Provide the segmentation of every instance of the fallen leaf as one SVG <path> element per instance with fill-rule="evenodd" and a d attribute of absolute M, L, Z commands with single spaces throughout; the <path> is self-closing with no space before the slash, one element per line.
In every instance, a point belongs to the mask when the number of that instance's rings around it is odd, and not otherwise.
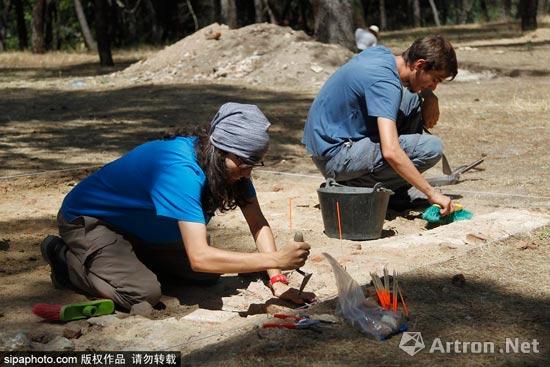
<path fill-rule="evenodd" d="M 470 233 L 466 235 L 466 240 L 469 242 L 487 242 L 488 238 L 483 235 L 479 234 L 476 234 Z"/>
<path fill-rule="evenodd" d="M 208 40 L 219 40 L 221 36 L 221 33 L 219 32 L 213 32 L 211 33 L 205 34 L 205 38 Z"/>
<path fill-rule="evenodd" d="M 310 256 L 308 260 L 314 262 L 320 262 L 324 260 L 324 258 L 323 256 L 319 254 L 315 254 L 315 255 Z"/>
<path fill-rule="evenodd" d="M 533 250 L 538 248 L 538 245 L 534 243 L 525 241 L 521 241 L 519 246 L 518 249 L 523 250 Z"/>
<path fill-rule="evenodd" d="M 457 249 L 457 247 L 449 243 L 442 243 L 439 245 L 441 249 L 446 250 L 452 250 Z"/>

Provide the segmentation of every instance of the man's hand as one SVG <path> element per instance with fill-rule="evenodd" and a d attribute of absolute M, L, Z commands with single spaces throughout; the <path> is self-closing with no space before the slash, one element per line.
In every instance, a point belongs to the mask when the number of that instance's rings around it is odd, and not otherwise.
<path fill-rule="evenodd" d="M 314 301 L 316 297 L 314 293 L 310 292 L 304 292 L 300 293 L 298 289 L 292 288 L 285 284 L 280 282 L 272 284 L 272 290 L 274 295 L 279 298 L 285 300 L 290 301 L 296 304 L 310 303 Z"/>
<path fill-rule="evenodd" d="M 278 268 L 282 270 L 293 270 L 300 267 L 304 265 L 306 260 L 309 255 L 310 245 L 305 242 L 293 242 L 280 249 L 282 250 L 277 251 L 278 260 L 279 264 Z"/>
<path fill-rule="evenodd" d="M 431 91 L 426 91 L 422 93 L 423 97 L 423 102 L 421 108 L 423 120 L 426 128 L 430 129 L 436 125 L 439 119 L 440 114 L 438 100 L 437 96 Z"/>
<path fill-rule="evenodd" d="M 439 205 L 441 207 L 440 212 L 441 216 L 445 216 L 451 213 L 453 207 L 452 200 L 447 196 L 434 189 L 432 194 L 428 196 L 428 199 L 430 203 Z"/>

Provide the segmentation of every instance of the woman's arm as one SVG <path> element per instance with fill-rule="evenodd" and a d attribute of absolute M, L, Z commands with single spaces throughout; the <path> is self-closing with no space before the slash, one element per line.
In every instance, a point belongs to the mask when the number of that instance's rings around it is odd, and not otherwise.
<path fill-rule="evenodd" d="M 297 268 L 303 265 L 309 253 L 309 245 L 302 243 L 298 243 L 294 245 L 286 247 L 280 251 L 248 253 L 229 251 L 215 248 L 208 245 L 206 226 L 201 223 L 181 221 L 178 222 L 184 245 L 192 270 L 199 272 L 216 273 L 232 273 L 264 271 L 268 269 L 279 269 L 288 270 Z"/>
<path fill-rule="evenodd" d="M 251 233 L 254 238 L 257 248 L 260 253 L 272 253 L 277 251 L 273 234 L 270 227 L 261 210 L 257 198 L 253 198 L 246 206 L 241 207 L 241 210 L 248 224 Z M 270 278 L 282 272 L 276 268 L 266 269 Z"/>
<path fill-rule="evenodd" d="M 253 198 L 246 206 L 241 207 L 242 212 L 249 226 L 250 231 L 254 238 L 259 252 L 262 253 L 272 253 L 277 251 L 273 234 L 270 227 L 261 210 L 257 198 Z M 291 288 L 287 285 L 278 281 L 272 285 L 273 294 L 282 299 L 286 299 L 298 304 L 302 304 L 306 301 L 310 302 L 315 299 L 315 294 L 308 292 L 304 292 L 300 293 L 297 289 Z M 305 253 L 306 259 L 309 254 L 309 250 L 310 246 L 304 242 L 295 242 L 285 247 L 300 246 L 306 250 Z M 270 278 L 282 272 L 278 269 L 272 268 L 266 270 Z"/>

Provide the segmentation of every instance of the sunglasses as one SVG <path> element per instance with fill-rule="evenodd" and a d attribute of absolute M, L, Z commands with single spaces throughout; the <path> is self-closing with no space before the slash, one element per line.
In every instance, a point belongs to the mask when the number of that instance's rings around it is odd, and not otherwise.
<path fill-rule="evenodd" d="M 241 169 L 247 169 L 253 167 L 263 167 L 265 166 L 263 161 L 257 162 L 256 163 L 252 162 L 245 162 L 243 158 L 236 156 L 235 155 L 236 161 L 237 159 L 239 163 L 236 165 Z"/>

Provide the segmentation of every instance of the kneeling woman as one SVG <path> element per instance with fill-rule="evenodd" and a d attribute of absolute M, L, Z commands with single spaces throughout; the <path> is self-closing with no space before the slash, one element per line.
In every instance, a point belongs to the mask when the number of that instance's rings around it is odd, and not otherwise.
<path fill-rule="evenodd" d="M 277 251 L 272 232 L 260 208 L 250 176 L 254 166 L 260 165 L 267 150 L 269 121 L 255 105 L 228 103 L 222 106 L 212 121 L 209 131 L 199 133 L 194 136 L 177 135 L 143 144 L 84 179 L 65 198 L 58 215 L 58 224 L 61 237 L 49 236 L 42 242 L 42 253 L 52 268 L 53 286 L 77 289 L 93 296 L 109 298 L 128 310 L 133 304 L 146 301 L 154 305 L 160 300 L 161 288 L 158 279 L 189 280 L 206 284 L 215 282 L 222 273 L 267 271 L 274 295 L 298 303 L 311 300 L 314 296 L 289 287 L 280 270 L 294 269 L 303 265 L 309 254 L 309 245 L 305 243 L 292 243 Z M 246 253 L 227 251 L 209 246 L 206 225 L 216 210 L 223 212 L 239 206 L 257 244 L 258 252 Z"/>

